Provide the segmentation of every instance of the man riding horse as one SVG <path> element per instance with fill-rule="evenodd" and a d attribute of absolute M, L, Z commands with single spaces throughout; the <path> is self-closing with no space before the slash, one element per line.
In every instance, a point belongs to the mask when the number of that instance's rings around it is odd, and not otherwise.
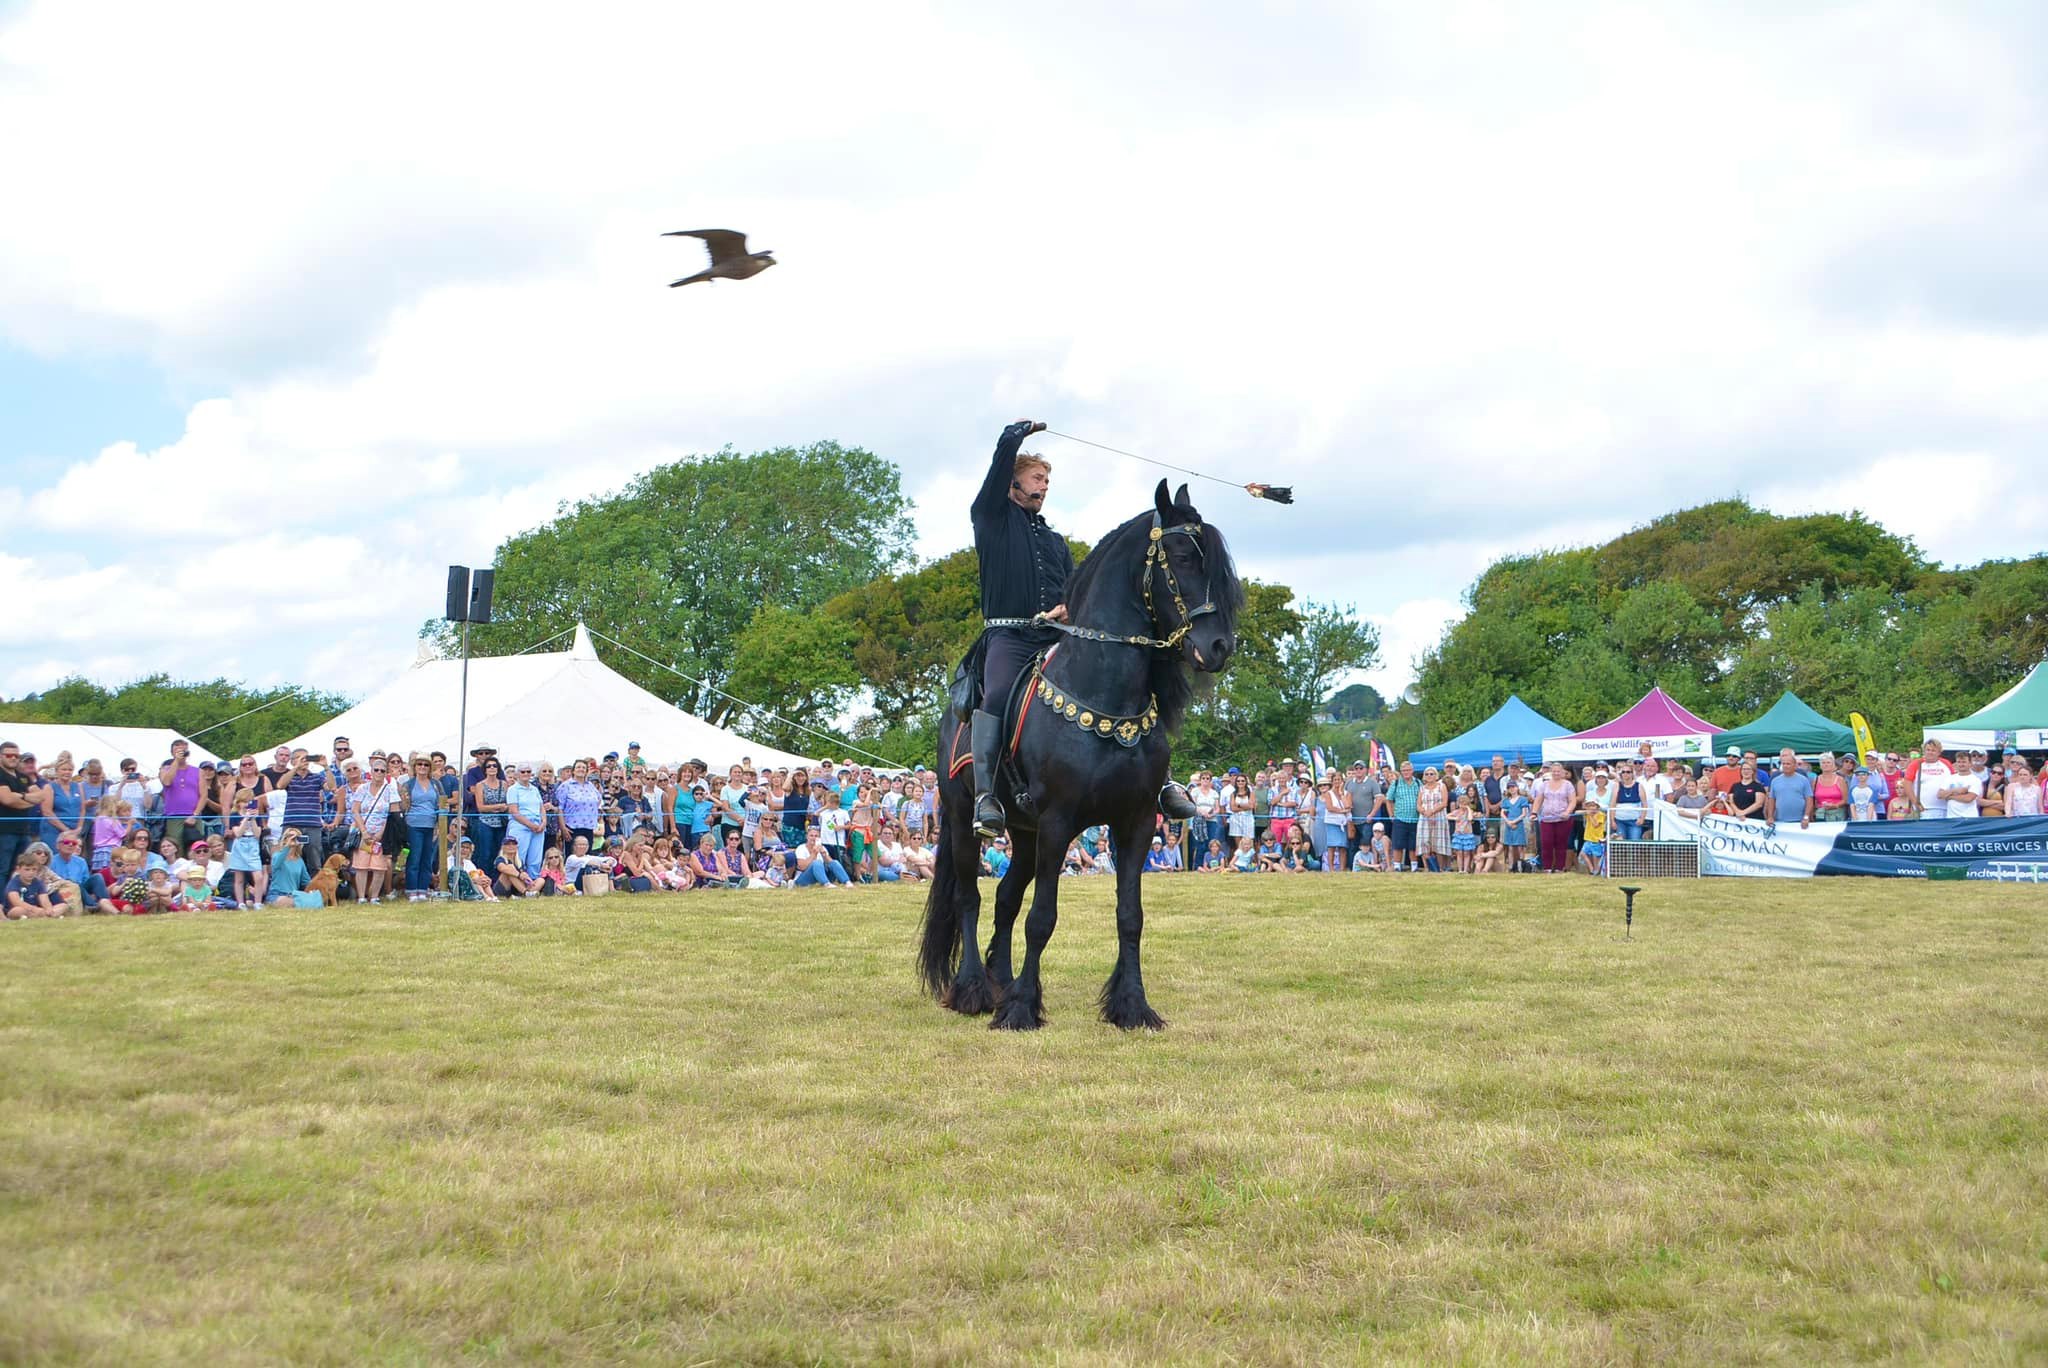
<path fill-rule="evenodd" d="M 970 508 L 980 575 L 980 604 L 986 632 L 981 701 L 971 720 L 976 831 L 991 836 L 1005 829 L 1006 813 L 994 790 L 1001 729 L 1000 713 L 1019 673 L 1059 635 L 1055 624 L 1066 622 L 1065 589 L 1074 565 L 1066 539 L 1050 527 L 1041 513 L 1049 486 L 1050 463 L 1038 454 L 1019 451 L 1025 437 L 1045 429 L 1045 423 L 1026 420 L 1006 426 L 998 442 L 987 475 Z M 1159 810 L 1176 820 L 1194 817 L 1197 811 L 1185 788 L 1169 778 L 1158 794 Z"/>

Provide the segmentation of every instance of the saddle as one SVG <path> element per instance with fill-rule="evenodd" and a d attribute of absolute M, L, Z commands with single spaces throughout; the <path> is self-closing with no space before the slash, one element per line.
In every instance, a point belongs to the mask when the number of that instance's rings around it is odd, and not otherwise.
<path fill-rule="evenodd" d="M 1012 828 L 1036 830 L 1036 813 L 1029 797 L 1029 784 L 1016 751 L 1023 711 L 1027 705 L 1036 676 L 1036 667 L 1049 652 L 1041 650 L 1026 667 L 1020 670 L 1000 708 L 989 709 L 1000 717 L 1002 743 L 998 750 L 993 778 L 997 799 L 1003 804 Z M 949 689 L 947 716 L 953 727 L 951 748 L 947 761 L 947 775 L 956 775 L 973 764 L 969 719 L 982 702 L 987 632 L 980 636 L 959 663 Z"/>

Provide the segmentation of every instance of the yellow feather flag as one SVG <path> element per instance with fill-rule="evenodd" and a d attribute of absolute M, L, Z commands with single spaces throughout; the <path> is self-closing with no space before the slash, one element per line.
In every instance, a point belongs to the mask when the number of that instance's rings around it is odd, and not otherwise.
<path fill-rule="evenodd" d="M 1866 719 L 1858 712 L 1850 712 L 1849 723 L 1854 736 L 1857 749 L 1857 762 L 1862 763 L 1876 747 L 1873 734 Z"/>

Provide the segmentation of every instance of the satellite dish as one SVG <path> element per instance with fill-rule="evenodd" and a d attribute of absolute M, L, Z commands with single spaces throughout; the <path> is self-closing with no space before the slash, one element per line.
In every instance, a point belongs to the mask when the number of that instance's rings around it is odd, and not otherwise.
<path fill-rule="evenodd" d="M 1416 684 L 1411 683 L 1402 691 L 1401 696 L 1402 701 L 1411 706 L 1421 704 L 1422 698 L 1420 691 Z"/>

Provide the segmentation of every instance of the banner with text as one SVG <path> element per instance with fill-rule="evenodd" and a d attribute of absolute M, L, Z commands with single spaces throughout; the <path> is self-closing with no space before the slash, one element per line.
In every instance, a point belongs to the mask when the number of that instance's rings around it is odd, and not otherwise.
<path fill-rule="evenodd" d="M 1701 874 L 1749 877 L 1804 877 L 1816 875 L 1857 875 L 1926 878 L 1931 869 L 1958 869 L 1961 877 L 1978 880 L 2048 882 L 2048 817 L 2025 817 L 1889 822 L 1817 823 L 1803 829 L 1796 824 L 1774 824 L 1717 816 L 1686 816 L 1669 803 L 1657 803 L 1655 826 L 1658 840 L 1689 840 L 1701 846 Z"/>

